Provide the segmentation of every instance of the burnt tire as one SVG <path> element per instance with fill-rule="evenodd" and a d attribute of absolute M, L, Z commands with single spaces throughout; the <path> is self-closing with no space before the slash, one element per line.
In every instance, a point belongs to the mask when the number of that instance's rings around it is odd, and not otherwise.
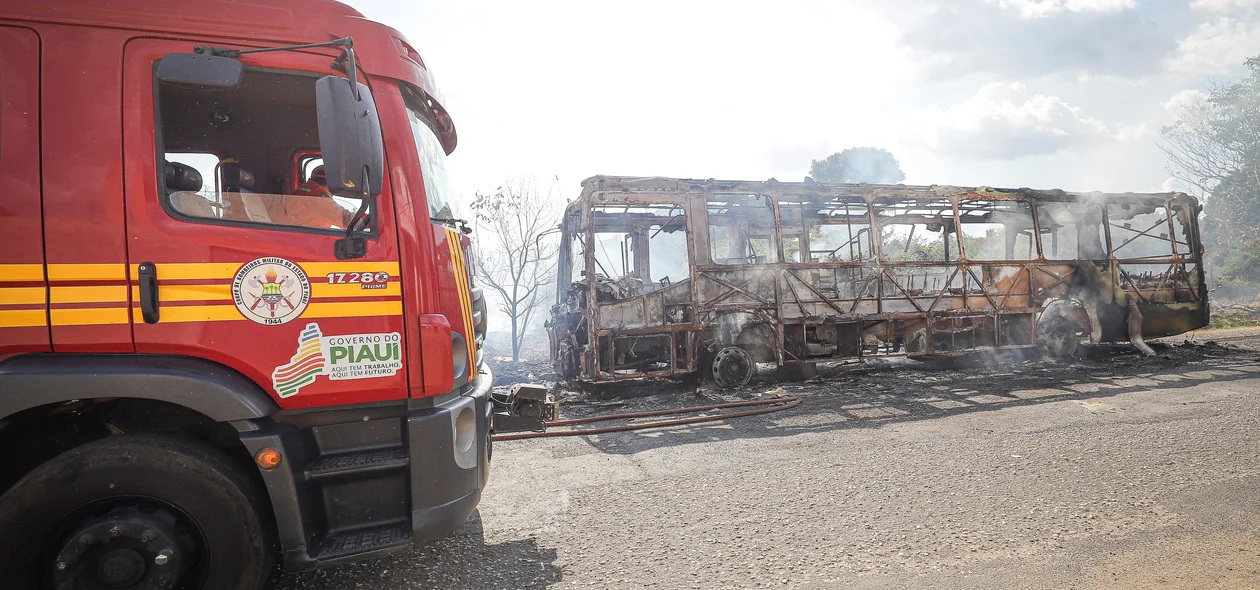
<path fill-rule="evenodd" d="M 1036 336 L 1038 345 L 1044 352 L 1052 357 L 1060 359 L 1073 359 L 1079 347 L 1079 340 L 1076 322 L 1057 310 L 1052 308 L 1042 314 L 1036 325 Z"/>
<path fill-rule="evenodd" d="M 757 367 L 750 354 L 742 348 L 734 346 L 727 346 L 719 349 L 710 357 L 707 366 L 707 372 L 717 386 L 724 388 L 737 388 L 746 385 L 751 379 Z"/>
<path fill-rule="evenodd" d="M 122 435 L 94 441 L 62 453 L 33 470 L 0 497 L 0 565 L 5 587 L 60 590 L 104 588 L 165 588 L 258 590 L 271 573 L 273 550 L 263 492 L 243 467 L 217 448 L 194 441 L 158 435 Z"/>

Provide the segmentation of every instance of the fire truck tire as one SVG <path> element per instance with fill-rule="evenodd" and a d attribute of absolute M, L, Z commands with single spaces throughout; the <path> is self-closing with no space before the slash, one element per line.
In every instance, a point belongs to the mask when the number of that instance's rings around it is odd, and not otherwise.
<path fill-rule="evenodd" d="M 266 525 L 264 495 L 244 469 L 220 450 L 202 443 L 161 435 L 121 435 L 91 442 L 58 455 L 26 475 L 0 498 L 0 572 L 5 572 L 4 587 L 61 590 L 84 588 L 178 588 L 258 590 L 270 575 L 273 553 L 272 533 Z"/>

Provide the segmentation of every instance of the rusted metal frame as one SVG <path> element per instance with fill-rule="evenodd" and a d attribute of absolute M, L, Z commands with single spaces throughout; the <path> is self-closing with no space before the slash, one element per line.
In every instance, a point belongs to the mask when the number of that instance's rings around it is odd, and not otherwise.
<path fill-rule="evenodd" d="M 807 317 L 810 315 L 805 309 L 798 293 L 795 288 L 791 283 L 791 281 L 785 280 L 783 282 L 787 285 L 793 296 L 803 317 Z M 787 270 L 787 274 L 794 277 L 795 276 L 793 270 Z"/>
<path fill-rule="evenodd" d="M 702 274 L 698 269 L 697 257 L 702 257 L 708 262 L 709 250 L 707 235 L 707 205 L 708 191 L 702 191 L 698 198 L 700 202 L 699 209 L 701 213 L 697 214 L 697 195 L 686 195 L 682 203 L 684 210 L 685 239 L 689 250 L 688 260 L 691 280 L 689 286 L 692 325 L 699 323 L 700 306 L 699 301 L 699 282 Z M 687 331 L 687 372 L 699 371 L 699 330 Z M 696 238 L 700 233 L 697 227 L 705 229 L 704 249 L 700 248 Z"/>
<path fill-rule="evenodd" d="M 1045 260 L 1043 251 L 1042 236 L 1038 209 L 1038 202 L 1036 198 L 1023 200 L 1030 206 L 1033 224 L 1032 230 L 1037 254 L 1035 259 L 1041 262 Z M 1030 294 L 1032 289 L 1031 282 L 1031 270 L 1029 273 L 1030 289 Z"/>
<path fill-rule="evenodd" d="M 698 371 L 699 367 L 699 361 L 697 351 L 697 336 L 698 332 L 695 330 L 689 330 L 684 333 L 686 342 L 685 343 L 687 358 L 686 372 Z"/>
<path fill-rule="evenodd" d="M 876 313 L 883 313 L 883 276 L 886 272 L 882 264 L 883 259 L 882 246 L 882 232 L 879 239 L 874 238 L 875 232 L 881 231 L 876 219 L 873 195 L 866 195 L 863 199 L 866 203 L 869 226 L 872 232 L 872 249 L 875 262 L 874 268 L 878 270 L 876 277 Z M 857 305 L 855 300 L 854 310 Z M 858 350 L 861 352 L 861 345 Z"/>
<path fill-rule="evenodd" d="M 768 306 L 776 304 L 774 302 L 766 300 L 735 285 L 715 276 L 706 276 L 708 279 L 739 292 Z M 729 291 L 728 293 L 719 298 L 709 302 L 705 305 L 712 305 L 724 298 L 729 296 Z"/>
<path fill-rule="evenodd" d="M 999 306 L 999 309 L 1004 308 L 1011 295 L 1013 295 L 1017 286 L 1019 277 L 1026 272 L 1028 272 L 1029 293 L 1031 296 L 1032 286 L 1031 272 L 1027 265 L 1022 265 L 1012 281 L 1011 288 L 1007 290 L 1002 299 Z"/>
<path fill-rule="evenodd" d="M 1127 282 L 1141 303 L 1146 304 L 1151 303 L 1142 294 L 1140 289 L 1132 279 L 1121 264 L 1117 263 L 1116 266 L 1120 274 L 1123 281 Z"/>
<path fill-rule="evenodd" d="M 776 359 L 779 365 L 783 365 L 784 333 L 783 316 L 782 312 L 781 283 L 784 283 L 781 269 L 775 273 L 774 292 L 776 305 L 774 313 L 777 345 L 776 347 Z M 777 220 L 777 204 L 776 206 L 776 222 Z"/>
<path fill-rule="evenodd" d="M 699 305 L 700 309 L 708 309 L 718 304 L 725 299 L 737 292 L 737 289 L 731 288 L 723 292 L 718 296 L 711 300 Z"/>
<path fill-rule="evenodd" d="M 872 282 L 879 281 L 880 279 L 879 274 L 877 273 L 865 279 L 860 292 L 855 294 L 854 300 L 849 312 L 851 314 L 855 313 L 857 307 L 863 299 L 867 298 L 867 292 Z M 875 266 L 867 266 L 863 268 L 874 269 L 879 269 Z"/>
<path fill-rule="evenodd" d="M 1160 281 L 1158 282 L 1152 299 L 1158 296 L 1159 293 L 1167 282 L 1169 276 L 1173 273 L 1177 263 L 1172 263 L 1164 273 L 1161 273 Z M 1174 284 L 1173 289 L 1173 295 L 1172 297 L 1175 303 L 1176 297 L 1176 289 Z"/>
<path fill-rule="evenodd" d="M 1184 262 L 1180 268 L 1182 275 L 1185 279 L 1187 287 L 1196 301 L 1200 301 L 1203 298 L 1201 293 L 1190 280 L 1189 274 L 1185 269 Z M 1201 264 L 1196 261 L 1196 273 L 1201 273 Z M 1198 283 L 1201 287 L 1203 282 L 1200 281 Z"/>
<path fill-rule="evenodd" d="M 1130 227 L 1118 226 L 1112 226 L 1129 231 L 1134 232 L 1138 234 L 1123 242 L 1116 250 L 1124 247 L 1135 240 L 1139 237 L 1144 236 L 1159 240 L 1175 242 L 1175 237 L 1172 238 L 1155 236 L 1148 233 L 1159 226 L 1160 222 L 1157 223 L 1143 231 L 1134 230 Z M 1171 227 L 1168 227 L 1169 231 L 1171 232 Z M 1173 252 L 1175 253 L 1175 244 Z M 1174 235 L 1170 233 L 1169 236 Z"/>
<path fill-rule="evenodd" d="M 1168 255 L 1153 255 L 1140 257 L 1124 258 L 1116 258 L 1115 260 L 1121 264 L 1151 264 L 1174 263 L 1182 261 L 1180 258 Z"/>
<path fill-rule="evenodd" d="M 586 308 L 583 312 L 587 322 L 588 346 L 589 353 L 593 355 L 591 362 L 591 367 L 594 378 L 598 381 L 600 377 L 600 366 L 601 348 L 596 334 L 599 323 L 599 308 L 597 297 L 597 283 L 596 258 L 593 246 L 595 230 L 594 225 L 594 209 L 590 207 L 583 207 L 581 214 L 581 221 L 585 235 L 585 239 L 583 243 L 587 289 Z M 582 362 L 582 366 L 586 366 L 586 362 Z"/>
<path fill-rule="evenodd" d="M 926 312 L 914 299 L 908 292 L 905 287 L 900 284 L 895 278 L 895 277 L 888 273 L 888 269 L 886 267 L 882 269 L 884 276 L 888 277 L 890 281 L 915 308 L 920 312 Z M 881 296 L 881 302 L 884 297 Z M 965 289 L 964 291 L 964 297 L 965 295 Z M 882 304 L 881 306 L 881 312 L 882 310 Z"/>
<path fill-rule="evenodd" d="M 782 267 L 775 272 L 775 339 L 777 344 L 775 348 L 775 360 L 781 365 L 784 361 L 784 321 L 782 311 L 782 291 L 780 287 L 782 280 Z M 775 259 L 781 263 L 787 263 L 784 254 L 784 233 L 782 233 L 782 218 L 779 212 L 779 201 L 782 197 L 782 193 L 778 190 L 770 189 L 764 193 L 766 198 L 770 200 L 772 206 L 770 210 L 775 217 L 775 228 L 774 245 L 776 255 Z"/>
<path fill-rule="evenodd" d="M 610 376 L 607 380 L 615 381 L 655 377 L 667 377 L 673 373 L 669 370 L 659 370 L 646 372 L 638 371 L 632 374 L 618 374 L 616 369 L 608 372 Z"/>
<path fill-rule="evenodd" d="M 801 221 L 800 228 L 800 233 L 801 263 L 806 263 L 810 262 L 810 254 L 812 247 L 810 237 L 809 224 L 805 218 L 805 206 L 799 203 L 797 206 L 800 212 Z"/>
<path fill-rule="evenodd" d="M 1074 268 L 1065 275 L 1061 276 L 1047 270 L 1042 265 L 1037 265 L 1035 268 L 1047 275 L 1056 279 L 1054 283 L 1040 289 L 1039 290 L 1038 296 L 1061 284 L 1065 283 L 1070 277 L 1076 273 L 1076 269 Z M 1031 286 L 1031 274 L 1030 276 L 1030 288 Z"/>
<path fill-rule="evenodd" d="M 677 332 L 668 332 L 668 334 L 670 345 L 670 352 L 669 369 L 671 375 L 677 372 Z"/>
<path fill-rule="evenodd" d="M 961 267 L 959 265 L 955 265 L 953 271 L 946 280 L 944 287 L 937 295 L 933 302 L 927 311 L 931 312 L 934 311 L 937 305 L 945 294 L 949 291 L 949 286 L 953 279 L 958 273 Z M 965 290 L 964 292 L 964 298 L 965 296 Z"/>
<path fill-rule="evenodd" d="M 1108 210 L 1109 200 L 1105 200 L 1099 203 L 1099 207 L 1102 217 L 1102 225 L 1104 232 L 1104 241 L 1109 258 L 1114 257 L 1114 250 L 1112 247 L 1112 234 L 1111 230 Z M 1079 239 L 1078 241 L 1078 249 L 1079 247 Z"/>
<path fill-rule="evenodd" d="M 690 324 L 674 324 L 659 326 L 653 326 L 634 328 L 602 328 L 596 333 L 600 336 L 641 336 L 665 333 L 685 332 L 691 330 L 703 330 L 713 326 L 708 323 L 692 323 Z"/>
<path fill-rule="evenodd" d="M 1172 213 L 1171 199 L 1165 201 L 1164 207 L 1168 221 L 1169 235 L 1169 241 L 1171 242 L 1173 257 L 1180 258 L 1177 247 L 1178 244 L 1176 230 Z M 1187 243 L 1187 248 L 1190 246 Z"/>
<path fill-rule="evenodd" d="M 786 262 L 783 249 L 782 229 L 781 224 L 782 223 L 779 208 L 779 203 L 781 196 L 781 192 L 776 190 L 771 190 L 764 193 L 765 198 L 771 199 L 772 205 L 771 209 L 774 220 L 774 250 L 776 253 L 776 260 L 780 262 Z"/>
<path fill-rule="evenodd" d="M 752 193 L 774 188 L 789 187 L 794 198 L 845 198 L 873 196 L 924 200 L 941 198 L 943 191 L 952 190 L 954 195 L 979 200 L 1018 200 L 1022 198 L 1043 198 L 1048 201 L 1060 201 L 1069 202 L 1079 199 L 1084 193 L 1051 192 L 1028 189 L 1008 190 L 964 187 L 850 184 L 830 185 L 803 185 L 799 183 L 770 183 L 759 181 L 689 181 L 681 179 L 614 177 L 595 177 L 583 183 L 582 198 L 588 198 L 597 191 L 612 196 L 670 193 L 690 193 L 706 189 L 721 192 Z M 1144 203 L 1154 196 L 1182 198 L 1182 193 L 1161 193 L 1137 196 L 1119 193 L 1107 193 L 1102 196 L 1118 202 Z"/>
<path fill-rule="evenodd" d="M 793 278 L 794 278 L 804 286 L 811 292 L 838 313 L 845 314 L 846 312 L 836 305 L 832 300 L 828 298 L 816 289 L 808 282 L 803 280 L 789 269 L 788 274 Z M 802 313 L 805 313 L 802 306 Z"/>
<path fill-rule="evenodd" d="M 983 281 L 976 277 L 971 266 L 966 266 L 967 274 L 976 281 L 980 291 L 989 302 L 992 307 L 996 310 L 998 306 L 996 302 L 985 288 Z M 965 299 L 967 296 L 966 286 L 964 285 L 963 295 Z"/>
<path fill-rule="evenodd" d="M 962 227 L 961 216 L 959 210 L 960 197 L 952 195 L 949 199 L 954 218 L 954 226 L 953 226 L 959 261 L 969 261 L 965 248 L 961 235 Z M 949 262 L 949 251 L 948 242 L 949 228 L 944 228 L 946 261 Z M 965 284 L 964 286 L 964 297 L 966 293 Z"/>

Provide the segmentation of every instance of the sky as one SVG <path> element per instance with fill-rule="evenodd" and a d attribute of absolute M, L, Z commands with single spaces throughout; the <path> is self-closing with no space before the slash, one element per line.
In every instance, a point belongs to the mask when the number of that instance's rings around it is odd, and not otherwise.
<path fill-rule="evenodd" d="M 869 145 L 887 149 L 899 159 L 908 183 L 1117 191 L 1158 191 L 1173 188 L 1158 143 L 1160 127 L 1173 122 L 1179 107 L 1241 74 L 1244 59 L 1260 53 L 1260 0 L 883 0 L 879 2 L 782 0 L 778 2 L 647 0 L 614 3 L 554 0 L 415 1 L 345 0 L 367 16 L 403 31 L 436 77 L 458 130 L 459 144 L 449 161 L 454 189 L 464 200 L 524 173 L 557 185 L 563 198 L 576 198 L 582 179 L 598 174 L 801 181 L 813 160 L 848 147 Z"/>

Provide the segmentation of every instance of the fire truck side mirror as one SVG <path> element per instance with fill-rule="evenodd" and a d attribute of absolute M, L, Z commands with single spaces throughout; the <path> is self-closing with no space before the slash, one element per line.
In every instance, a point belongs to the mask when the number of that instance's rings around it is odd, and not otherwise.
<path fill-rule="evenodd" d="M 371 92 L 366 85 L 337 76 L 326 76 L 316 81 L 316 103 L 318 115 L 318 131 L 328 190 L 336 196 L 363 199 L 380 194 L 383 174 L 383 145 L 379 118 Z M 359 89 L 356 97 L 355 86 Z"/>
<path fill-rule="evenodd" d="M 162 83 L 194 90 L 233 90 L 239 87 L 243 71 L 243 65 L 237 60 L 219 56 L 187 53 L 173 53 L 165 56 L 159 61 L 156 73 L 157 79 Z"/>

